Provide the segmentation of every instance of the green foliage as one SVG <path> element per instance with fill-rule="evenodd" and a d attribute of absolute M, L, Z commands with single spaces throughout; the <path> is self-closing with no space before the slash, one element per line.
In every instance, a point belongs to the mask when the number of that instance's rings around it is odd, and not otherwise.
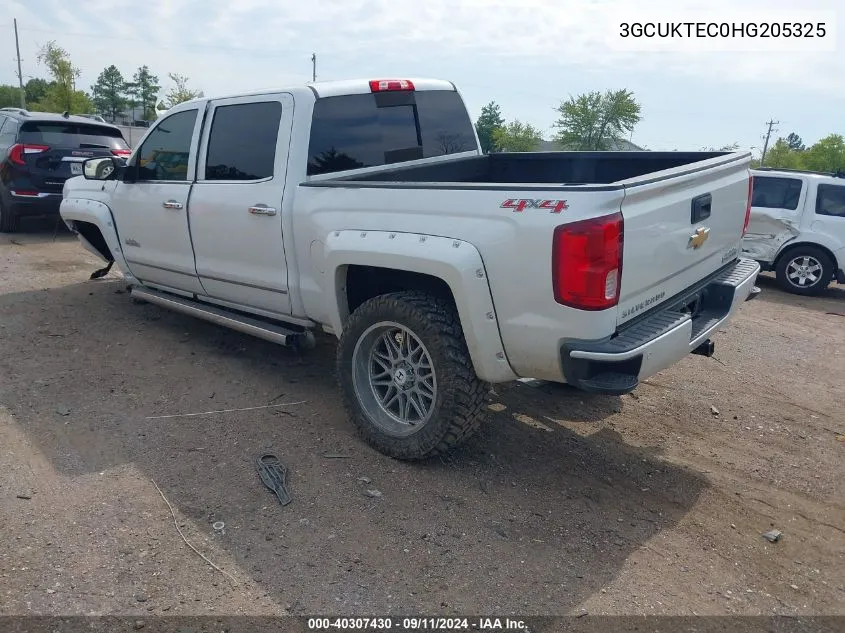
<path fill-rule="evenodd" d="M 42 47 L 37 56 L 38 62 L 45 66 L 53 81 L 47 88 L 42 98 L 33 104 L 27 104 L 32 110 L 79 113 L 90 111 L 92 103 L 85 93 L 76 90 L 75 82 L 81 73 L 80 69 L 73 65 L 66 50 L 58 46 L 54 41 L 50 41 Z"/>
<path fill-rule="evenodd" d="M 202 90 L 190 89 L 187 86 L 189 79 L 187 76 L 172 73 L 168 73 L 168 76 L 175 86 L 165 94 L 165 104 L 168 109 L 180 103 L 204 96 Z"/>
<path fill-rule="evenodd" d="M 765 159 L 765 166 L 770 167 L 777 167 L 791 169 L 805 169 L 803 158 L 800 152 L 791 149 L 787 140 L 783 138 L 779 138 L 767 151 Z"/>
<path fill-rule="evenodd" d="M 47 80 L 40 78 L 31 78 L 24 86 L 26 100 L 27 104 L 36 103 L 44 99 L 48 90 L 53 82 L 48 82 Z"/>
<path fill-rule="evenodd" d="M 126 83 L 122 75 L 115 65 L 111 65 L 101 72 L 92 88 L 94 106 L 97 112 L 105 116 L 109 116 L 113 121 L 117 119 L 118 114 L 126 108 L 128 102 L 125 97 Z"/>
<path fill-rule="evenodd" d="M 795 147 L 804 147 L 800 139 L 796 137 L 798 142 L 790 142 L 789 138 L 779 138 L 767 151 L 763 164 L 767 167 L 833 172 L 840 171 L 845 171 L 845 140 L 841 134 L 829 134 L 807 149 L 795 149 Z"/>
<path fill-rule="evenodd" d="M 786 142 L 791 150 L 802 151 L 806 148 L 801 139 L 796 133 L 790 133 L 786 138 Z"/>
<path fill-rule="evenodd" d="M 20 94 L 20 88 L 17 86 L 9 85 L 0 85 L 0 108 L 5 107 L 21 107 Z"/>
<path fill-rule="evenodd" d="M 483 107 L 482 106 L 481 114 L 475 125 L 482 151 L 485 153 L 493 152 L 498 150 L 494 141 L 494 131 L 499 128 L 505 126 L 505 121 L 501 114 L 500 106 L 492 101 Z"/>
<path fill-rule="evenodd" d="M 50 87 L 46 95 L 41 101 L 31 104 L 27 103 L 27 109 L 34 111 L 51 112 L 56 112 L 60 113 L 66 111 L 72 114 L 86 114 L 94 111 L 94 106 L 90 95 L 84 91 L 78 90 L 73 90 L 69 95 L 54 85 Z"/>
<path fill-rule="evenodd" d="M 535 151 L 538 147 L 542 139 L 541 131 L 529 124 L 515 120 L 505 125 L 494 129 L 493 134 L 493 142 L 496 148 L 501 151 L 512 152 L 526 152 Z"/>
<path fill-rule="evenodd" d="M 564 147 L 571 150 L 609 150 L 612 142 L 620 140 L 632 132 L 635 126 L 641 119 L 641 108 L 634 98 L 633 93 L 624 89 L 602 93 L 595 91 L 580 95 L 561 102 L 557 109 L 559 117 L 555 125 L 558 130 L 555 139 Z"/>
<path fill-rule="evenodd" d="M 143 111 L 143 119 L 149 121 L 155 120 L 156 116 L 155 111 L 158 94 L 161 88 L 158 82 L 159 80 L 157 76 L 151 74 L 148 67 L 145 65 L 138 68 L 134 75 L 131 83 L 127 84 L 127 91 L 134 99 L 133 104 L 142 107 Z"/>

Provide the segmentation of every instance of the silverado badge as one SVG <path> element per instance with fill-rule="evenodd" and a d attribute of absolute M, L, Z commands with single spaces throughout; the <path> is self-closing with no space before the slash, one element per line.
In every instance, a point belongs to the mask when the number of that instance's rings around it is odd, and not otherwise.
<path fill-rule="evenodd" d="M 704 227 L 699 227 L 694 234 L 690 235 L 687 248 L 692 248 L 695 250 L 701 247 L 708 238 L 710 232 L 710 228 Z"/>

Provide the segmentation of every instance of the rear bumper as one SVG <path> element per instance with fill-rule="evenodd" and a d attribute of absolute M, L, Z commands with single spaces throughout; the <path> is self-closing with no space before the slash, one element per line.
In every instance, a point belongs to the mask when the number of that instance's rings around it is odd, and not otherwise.
<path fill-rule="evenodd" d="M 747 259 L 740 259 L 703 283 L 623 328 L 612 337 L 596 341 L 568 340 L 561 345 L 560 354 L 563 373 L 568 383 L 585 390 L 610 394 L 620 394 L 632 391 L 639 382 L 676 363 L 704 343 L 714 331 L 726 322 L 746 300 L 755 298 L 761 291 L 754 285 L 761 266 L 757 262 Z M 684 310 L 695 298 L 699 303 L 694 317 Z"/>
<path fill-rule="evenodd" d="M 34 195 L 23 195 L 17 194 L 13 189 L 8 191 L 6 196 L 4 196 L 4 205 L 12 211 L 17 217 L 43 215 L 58 215 L 62 198 L 62 193 L 54 193 L 40 192 Z"/>

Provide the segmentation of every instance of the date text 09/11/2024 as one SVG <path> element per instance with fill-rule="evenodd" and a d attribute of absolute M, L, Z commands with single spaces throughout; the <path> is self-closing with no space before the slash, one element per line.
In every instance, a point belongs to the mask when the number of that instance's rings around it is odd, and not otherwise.
<path fill-rule="evenodd" d="M 307 624 L 309 630 L 375 630 L 398 631 L 435 630 L 485 630 L 494 631 L 501 630 L 528 631 L 528 626 L 523 620 L 508 618 L 489 617 L 467 618 L 419 617 L 405 617 L 400 620 L 387 617 L 380 618 L 348 617 L 340 618 L 309 618 Z"/>

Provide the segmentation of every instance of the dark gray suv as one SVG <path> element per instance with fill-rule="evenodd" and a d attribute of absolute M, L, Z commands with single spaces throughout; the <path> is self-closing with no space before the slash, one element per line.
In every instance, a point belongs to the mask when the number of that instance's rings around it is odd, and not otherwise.
<path fill-rule="evenodd" d="M 20 218 L 26 216 L 58 214 L 65 180 L 73 176 L 81 175 L 82 161 L 88 158 L 102 156 L 115 156 L 126 159 L 131 152 L 118 127 L 79 116 L 26 111 L 18 108 L 1 108 L 0 113 L 0 232 L 16 232 Z"/>

